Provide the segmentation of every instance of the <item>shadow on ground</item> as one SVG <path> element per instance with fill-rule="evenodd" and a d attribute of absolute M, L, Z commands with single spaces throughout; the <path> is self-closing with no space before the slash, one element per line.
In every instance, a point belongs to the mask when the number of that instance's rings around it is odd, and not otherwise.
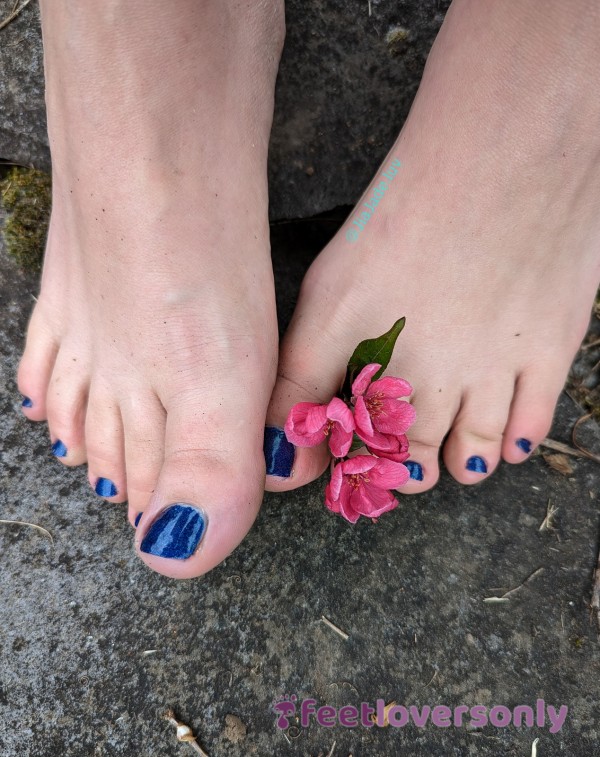
<path fill-rule="evenodd" d="M 191 747 L 176 742 L 173 729 L 160 717 L 169 706 L 197 731 L 210 757 L 253 755 L 364 757 L 375 755 L 529 757 L 535 737 L 538 757 L 593 755 L 597 749 L 600 664 L 597 637 L 588 608 L 597 549 L 600 466 L 591 460 L 571 458 L 572 474 L 562 476 L 538 456 L 519 467 L 502 466 L 495 476 L 476 488 L 461 487 L 445 474 L 434 492 L 405 499 L 393 514 L 352 527 L 325 511 L 322 501 L 323 480 L 292 494 L 266 495 L 261 515 L 244 544 L 222 565 L 205 578 L 180 584 L 149 572 L 133 555 L 124 507 L 105 504 L 88 489 L 84 470 L 63 469 L 51 456 L 44 426 L 27 423 L 21 415 L 14 377 L 23 331 L 37 285 L 1 254 L 0 511 L 3 519 L 32 522 L 52 532 L 54 542 L 30 527 L 0 524 L 1 587 L 0 753 L 35 757 L 97 755 L 184 757 Z M 307 729 L 277 730 L 272 705 L 284 693 L 335 706 L 382 700 L 412 705 L 533 705 L 539 700 L 570 708 L 563 730 L 551 735 L 547 727 L 486 727 L 324 728 L 313 722 Z M 315 223 L 288 223 L 273 227 L 274 259 L 282 324 L 289 319 L 303 271 L 337 223 L 324 217 Z M 560 400 L 552 436 L 565 442 L 582 409 L 565 395 Z M 543 568 L 503 604 L 482 601 L 514 588 Z M 539 531 L 550 501 L 558 509 L 552 530 Z M 319 620 L 323 614 L 349 635 L 346 641 Z M 589 440 L 600 450 L 600 431 L 592 425 Z"/>

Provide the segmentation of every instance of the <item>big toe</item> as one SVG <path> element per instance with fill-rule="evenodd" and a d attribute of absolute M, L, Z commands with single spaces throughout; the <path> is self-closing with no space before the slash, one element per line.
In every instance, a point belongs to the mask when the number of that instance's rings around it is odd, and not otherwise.
<path fill-rule="evenodd" d="M 225 415 L 222 404 L 213 410 L 196 397 L 179 397 L 174 405 L 167 406 L 164 461 L 155 490 L 137 525 L 135 542 L 138 555 L 153 570 L 174 578 L 192 578 L 206 573 L 227 557 L 246 535 L 256 518 L 263 497 L 265 468 L 262 448 L 264 419 L 245 422 L 240 419 L 232 423 L 231 418 L 236 418 L 235 411 Z M 207 434 L 209 428 L 213 430 L 213 439 L 209 440 Z"/>

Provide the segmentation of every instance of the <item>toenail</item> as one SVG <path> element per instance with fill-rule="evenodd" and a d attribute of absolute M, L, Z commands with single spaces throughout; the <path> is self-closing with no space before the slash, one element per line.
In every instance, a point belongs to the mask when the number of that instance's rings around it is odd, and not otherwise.
<path fill-rule="evenodd" d="M 64 443 L 60 440 L 56 440 L 52 445 L 51 449 L 53 454 L 58 458 L 62 458 L 66 457 L 67 453 L 67 448 Z"/>
<path fill-rule="evenodd" d="M 143 512 L 141 512 L 137 514 L 134 521 L 134 526 L 137 528 L 141 519 L 143 515 Z"/>
<path fill-rule="evenodd" d="M 488 472 L 487 465 L 485 461 L 482 457 L 478 456 L 471 456 L 467 461 L 466 465 L 466 469 L 470 471 L 483 474 Z"/>
<path fill-rule="evenodd" d="M 100 477 L 97 481 L 95 486 L 95 490 L 96 494 L 102 497 L 112 497 L 116 496 L 118 492 L 117 488 L 114 483 L 110 479 Z"/>
<path fill-rule="evenodd" d="M 423 481 L 423 469 L 421 464 L 415 461 L 408 460 L 404 464 L 408 469 L 410 474 L 410 478 L 417 481 Z"/>
<path fill-rule="evenodd" d="M 142 541 L 140 547 L 142 552 L 165 558 L 184 560 L 192 556 L 196 550 L 205 532 L 206 526 L 206 516 L 196 507 L 182 503 L 176 503 L 164 510 L 150 527 Z"/>
<path fill-rule="evenodd" d="M 267 426 L 265 429 L 264 440 L 264 451 L 267 474 L 280 477 L 287 478 L 291 476 L 295 455 L 295 448 L 293 444 L 286 439 L 285 432 L 280 428 Z"/>
<path fill-rule="evenodd" d="M 516 440 L 516 444 L 519 449 L 522 450 L 525 454 L 529 454 L 532 450 L 532 443 L 528 440 L 524 438 L 519 438 L 521 439 Z"/>
<path fill-rule="evenodd" d="M 33 403 L 31 399 L 29 397 L 25 396 L 22 401 L 22 407 L 25 408 L 29 408 L 33 407 Z"/>

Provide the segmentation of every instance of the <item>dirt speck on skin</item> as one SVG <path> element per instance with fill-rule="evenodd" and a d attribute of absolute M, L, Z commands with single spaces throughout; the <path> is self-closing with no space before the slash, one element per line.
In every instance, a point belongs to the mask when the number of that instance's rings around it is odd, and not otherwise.
<path fill-rule="evenodd" d="M 227 714 L 225 717 L 225 728 L 223 734 L 227 740 L 233 743 L 238 743 L 244 739 L 245 739 L 247 732 L 247 727 L 238 716 L 231 714 Z"/>

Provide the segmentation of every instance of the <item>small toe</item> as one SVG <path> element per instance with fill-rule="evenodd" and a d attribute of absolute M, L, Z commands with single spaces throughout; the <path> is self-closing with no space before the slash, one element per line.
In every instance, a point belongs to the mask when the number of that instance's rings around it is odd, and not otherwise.
<path fill-rule="evenodd" d="M 318 478 L 329 465 L 331 458 L 325 436 L 322 444 L 310 448 L 291 445 L 285 438 L 283 430 L 290 411 L 295 404 L 302 402 L 322 404 L 329 402 L 339 389 L 343 378 L 343 372 L 332 371 L 332 361 L 325 353 L 313 354 L 303 341 L 301 335 L 291 330 L 282 346 L 279 371 L 267 414 L 267 430 L 265 435 L 266 491 L 286 491 L 300 487 Z"/>
<path fill-rule="evenodd" d="M 116 503 L 127 501 L 127 492 L 124 453 L 123 426 L 117 400 L 107 391 L 100 390 L 92 385 L 88 402 L 85 425 L 85 432 L 88 467 L 88 478 L 90 485 L 98 496 Z"/>
<path fill-rule="evenodd" d="M 22 409 L 27 418 L 34 421 L 42 421 L 47 419 L 46 400 L 49 385 L 58 351 L 58 346 L 38 316 L 36 307 L 29 325 L 25 349 L 19 365 L 17 383 L 22 396 Z"/>
<path fill-rule="evenodd" d="M 486 387 L 486 392 L 470 391 L 465 394 L 461 407 L 443 448 L 443 457 L 447 469 L 456 480 L 464 484 L 477 484 L 493 472 L 499 463 L 504 431 L 508 415 L 515 379 L 507 379 L 493 387 Z"/>
<path fill-rule="evenodd" d="M 429 490 L 435 486 L 439 478 L 439 458 L 441 446 L 450 426 L 459 401 L 459 396 L 452 399 L 444 397 L 438 392 L 430 392 L 426 390 L 416 391 L 413 396 L 412 403 L 416 412 L 416 422 L 408 431 L 410 459 L 404 464 L 409 468 L 410 478 L 399 490 L 402 494 L 414 494 Z M 419 381 L 414 384 L 420 387 Z"/>
<path fill-rule="evenodd" d="M 48 422 L 51 440 L 51 449 L 54 456 L 67 466 L 76 466 L 84 463 L 87 458 L 85 439 L 85 423 L 88 388 L 88 377 L 85 371 L 77 369 L 67 371 L 59 353 L 49 385 L 46 403 Z"/>
<path fill-rule="evenodd" d="M 164 458 L 164 443 L 166 419 L 166 413 L 158 397 L 153 392 L 133 390 L 122 402 L 121 408 L 124 424 L 124 439 L 128 502 L 128 519 L 134 527 L 148 505 L 156 489 Z"/>
<path fill-rule="evenodd" d="M 550 373 L 542 377 L 530 375 L 522 375 L 518 380 L 507 424 L 505 429 L 502 447 L 502 457 L 507 463 L 516 464 L 524 462 L 549 433 L 555 408 L 562 386 L 556 381 L 548 385 L 547 378 L 553 378 L 557 373 Z"/>

